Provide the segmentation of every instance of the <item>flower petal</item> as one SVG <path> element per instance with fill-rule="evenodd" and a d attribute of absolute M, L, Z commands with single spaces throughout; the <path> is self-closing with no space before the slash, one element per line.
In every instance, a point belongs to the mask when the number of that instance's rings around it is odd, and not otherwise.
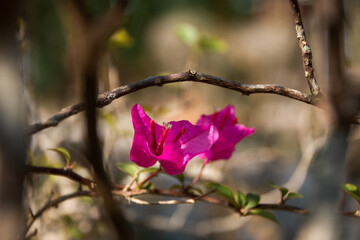
<path fill-rule="evenodd" d="M 200 119 L 197 123 L 197 125 L 205 126 L 211 124 L 218 130 L 219 135 L 217 139 L 209 151 L 208 151 L 197 156 L 200 158 L 207 158 L 207 161 L 212 160 L 212 161 L 220 159 L 229 159 L 235 149 L 235 145 L 241 140 L 247 136 L 251 135 L 256 130 L 253 128 L 248 128 L 240 124 L 237 124 L 237 120 L 234 114 L 234 107 L 231 105 L 229 105 L 220 111 L 210 115 L 202 115 Z"/>
<path fill-rule="evenodd" d="M 135 132 L 134 140 L 137 135 L 141 135 L 145 138 L 140 140 L 145 141 L 147 141 L 149 145 L 149 149 L 151 150 L 153 154 L 155 154 L 154 150 L 152 146 L 156 145 L 157 142 L 159 142 L 163 131 L 163 127 L 158 124 L 154 122 L 153 123 L 155 134 L 155 142 L 154 144 L 154 139 L 151 128 L 151 119 L 138 104 L 135 104 L 132 109 L 131 112 L 133 125 Z"/>
<path fill-rule="evenodd" d="M 159 161 L 165 172 L 171 175 L 176 175 L 184 172 L 185 168 L 187 164 L 190 159 L 186 159 L 184 155 L 184 152 L 179 148 L 178 144 L 171 142 L 166 142 L 165 145 L 163 153 L 160 160 Z"/>
<path fill-rule="evenodd" d="M 149 167 L 155 164 L 158 159 L 155 153 L 154 146 L 153 148 L 154 140 L 153 135 L 151 129 L 150 123 L 152 120 L 148 117 L 144 111 L 139 105 L 135 104 L 132 109 L 131 113 L 132 117 L 133 125 L 135 132 L 134 136 L 133 143 L 130 153 L 130 159 L 138 165 L 144 167 Z M 162 127 L 154 122 L 153 121 L 153 125 L 155 136 L 155 144 L 161 136 L 162 131 Z"/>
<path fill-rule="evenodd" d="M 149 145 L 144 136 L 139 134 L 135 134 L 133 141 L 133 144 L 130 153 L 130 159 L 138 165 L 142 167 L 150 167 L 154 165 L 157 161 L 159 157 L 155 156 L 149 148 Z"/>
<path fill-rule="evenodd" d="M 190 159 L 202 152 L 208 151 L 213 143 L 217 140 L 218 136 L 217 130 L 212 126 L 199 126 L 191 124 L 189 121 L 180 121 L 178 122 L 169 122 L 172 126 L 168 133 L 168 137 L 167 141 L 177 140 L 177 143 L 180 144 L 180 147 L 183 151 L 185 156 Z M 180 138 L 178 138 L 179 134 L 183 128 L 184 130 Z"/>
<path fill-rule="evenodd" d="M 238 143 L 239 141 L 255 132 L 255 128 L 247 128 L 246 126 L 239 124 L 235 124 L 237 125 L 227 127 L 223 129 L 222 134 L 222 135 L 227 136 L 227 141 L 234 144 Z"/>

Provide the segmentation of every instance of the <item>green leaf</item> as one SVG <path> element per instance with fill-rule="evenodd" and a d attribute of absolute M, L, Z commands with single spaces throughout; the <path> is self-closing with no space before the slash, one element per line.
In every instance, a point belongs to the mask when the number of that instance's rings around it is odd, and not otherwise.
<path fill-rule="evenodd" d="M 154 189 L 154 186 L 150 181 L 146 183 L 143 187 L 143 189 L 148 189 L 146 190 L 150 191 Z"/>
<path fill-rule="evenodd" d="M 279 224 L 279 223 L 276 218 L 271 212 L 261 209 L 251 209 L 250 211 L 249 209 L 249 214 L 254 215 L 260 216 L 268 219 L 278 224 Z"/>
<path fill-rule="evenodd" d="M 195 194 L 202 195 L 203 193 L 201 189 L 196 187 L 189 186 L 187 190 L 193 192 Z"/>
<path fill-rule="evenodd" d="M 271 180 L 270 182 L 270 186 L 275 189 L 277 189 L 281 186 L 279 186 L 273 182 Z"/>
<path fill-rule="evenodd" d="M 223 196 L 224 198 L 230 202 L 235 206 L 237 207 L 238 205 L 234 197 L 232 190 L 228 187 L 224 185 L 217 183 L 209 183 L 208 182 L 207 187 L 211 188 L 215 188 L 219 194 Z"/>
<path fill-rule="evenodd" d="M 117 166 L 120 170 L 129 175 L 132 177 L 134 177 L 136 173 L 140 171 L 140 169 L 136 164 L 130 163 L 118 163 Z"/>
<path fill-rule="evenodd" d="M 281 199 L 284 199 L 284 197 L 289 191 L 287 188 L 281 187 L 278 185 L 272 182 L 270 182 L 270 186 L 275 189 L 278 189 L 280 191 L 281 195 Z"/>
<path fill-rule="evenodd" d="M 255 194 L 249 193 L 246 196 L 246 203 L 245 207 L 248 209 L 251 209 L 257 206 L 260 200 L 260 196 Z"/>
<path fill-rule="evenodd" d="M 291 192 L 286 196 L 286 200 L 294 199 L 298 198 L 302 198 L 304 197 L 300 194 L 296 192 Z"/>
<path fill-rule="evenodd" d="M 281 187 L 279 189 L 281 193 L 281 197 L 283 198 L 289 191 L 287 188 Z"/>
<path fill-rule="evenodd" d="M 142 173 L 151 173 L 155 172 L 159 170 L 159 168 L 151 167 L 149 168 L 145 168 L 140 170 L 139 172 Z"/>
<path fill-rule="evenodd" d="M 359 205 L 360 203 L 360 192 L 358 188 L 355 185 L 348 183 L 341 185 L 342 189 L 348 194 L 354 198 L 354 199 L 358 201 Z"/>
<path fill-rule="evenodd" d="M 182 186 L 181 186 L 177 184 L 173 185 L 170 187 L 170 190 L 176 190 L 177 189 L 182 190 L 183 189 Z"/>
<path fill-rule="evenodd" d="M 244 207 L 246 204 L 246 198 L 245 193 L 244 195 L 241 191 L 237 191 L 237 194 L 235 196 L 236 200 L 240 207 Z"/>
<path fill-rule="evenodd" d="M 178 38 L 186 44 L 191 47 L 192 47 L 196 46 L 199 40 L 199 35 L 198 31 L 193 25 L 189 24 L 179 24 L 175 29 L 175 33 Z"/>
<path fill-rule="evenodd" d="M 67 167 L 70 163 L 71 158 L 69 153 L 68 150 L 64 149 L 66 148 L 59 147 L 57 148 L 49 148 L 48 150 L 54 151 L 60 154 L 66 161 L 66 162 Z"/>
<path fill-rule="evenodd" d="M 223 53 L 227 51 L 227 45 L 225 41 L 219 38 L 212 36 L 206 36 L 202 37 L 199 43 L 200 47 L 201 50 L 206 52 Z"/>

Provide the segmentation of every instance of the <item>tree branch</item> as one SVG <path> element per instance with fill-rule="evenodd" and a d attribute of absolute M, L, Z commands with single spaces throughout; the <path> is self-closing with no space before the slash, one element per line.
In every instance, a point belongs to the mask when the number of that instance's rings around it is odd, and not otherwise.
<path fill-rule="evenodd" d="M 81 184 L 85 185 L 89 187 L 89 189 L 94 189 L 95 187 L 95 182 L 92 180 L 83 177 L 72 171 L 72 169 L 62 168 L 58 168 L 44 167 L 38 166 L 26 165 L 25 169 L 27 174 L 45 174 L 62 176 L 68 178 L 77 182 Z"/>
<path fill-rule="evenodd" d="M 22 236 L 19 237 L 21 238 L 25 237 L 28 232 L 35 221 L 40 217 L 41 217 L 44 212 L 53 207 L 56 207 L 61 203 L 69 199 L 86 196 L 92 196 L 92 192 L 88 191 L 78 191 L 73 193 L 59 197 L 53 200 L 50 200 L 34 214 L 31 214 L 31 218 L 28 223 L 26 227 Z"/>
<path fill-rule="evenodd" d="M 315 78 L 314 73 L 314 69 L 312 63 L 312 51 L 308 42 L 306 38 L 304 27 L 301 16 L 300 11 L 299 5 L 297 0 L 289 0 L 291 5 L 293 14 L 295 19 L 295 27 L 297 35 L 297 37 L 299 41 L 299 46 L 301 50 L 303 63 L 303 66 L 305 74 L 305 78 L 306 78 L 312 95 L 316 96 L 321 93 L 320 88 Z"/>
<path fill-rule="evenodd" d="M 210 194 L 215 193 L 214 189 L 200 195 L 197 195 L 189 192 L 185 192 L 163 189 L 154 189 L 150 190 L 144 189 L 130 189 L 126 184 L 112 184 L 113 189 L 112 191 L 112 195 L 117 196 L 123 196 L 131 202 L 142 205 L 167 205 L 190 204 L 194 204 L 198 201 L 200 201 L 225 207 L 230 208 L 238 212 L 238 210 L 230 203 L 224 199 L 208 196 Z M 100 196 L 95 192 L 97 192 L 94 185 L 90 191 L 79 191 L 59 197 L 55 199 L 51 200 L 51 195 L 48 201 L 35 213 L 29 208 L 30 219 L 22 235 L 22 236 L 26 236 L 34 222 L 41 217 L 44 212 L 53 207 L 57 207 L 61 203 L 69 199 L 86 196 L 91 197 Z M 58 168 L 51 168 L 35 166 L 28 166 L 26 167 L 27 173 L 36 174 L 46 174 L 63 176 L 85 185 L 92 186 L 93 181 L 85 178 L 75 173 L 70 170 Z M 300 214 L 307 214 L 310 212 L 306 209 L 284 204 L 269 204 L 263 203 L 258 205 L 254 208 L 258 209 L 284 211 Z M 151 202 L 146 201 L 135 198 L 133 196 L 149 195 L 147 194 L 179 198 L 183 198 L 183 200 L 175 200 L 177 199 L 161 201 L 163 200 Z M 345 216 L 356 217 L 360 218 L 360 210 L 355 211 L 339 213 Z M 35 232 L 30 234 L 26 239 L 30 239 L 30 235 L 36 234 L 36 229 Z"/>
<path fill-rule="evenodd" d="M 110 104 L 113 100 L 148 87 L 157 86 L 161 86 L 165 84 L 190 81 L 218 86 L 224 88 L 240 92 L 244 95 L 248 95 L 258 93 L 268 93 L 283 96 L 309 104 L 315 105 L 318 103 L 319 99 L 305 93 L 303 93 L 297 90 L 288 88 L 274 84 L 245 84 L 220 78 L 215 76 L 199 73 L 194 70 L 190 70 L 190 71 L 161 76 L 151 76 L 140 81 L 125 85 L 99 95 L 97 99 L 97 107 L 100 108 Z M 28 127 L 26 130 L 28 134 L 34 134 L 46 128 L 57 126 L 60 122 L 69 117 L 85 110 L 85 103 L 79 103 L 72 106 L 65 108 L 44 122 L 34 124 Z"/>

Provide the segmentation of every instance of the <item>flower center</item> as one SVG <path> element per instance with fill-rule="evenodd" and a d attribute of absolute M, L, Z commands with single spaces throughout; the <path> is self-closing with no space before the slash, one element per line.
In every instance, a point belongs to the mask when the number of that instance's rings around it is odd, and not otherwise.
<path fill-rule="evenodd" d="M 152 138 L 152 140 L 151 147 L 156 156 L 158 156 L 162 154 L 164 148 L 166 137 L 168 132 L 171 128 L 172 126 L 169 124 L 164 124 L 163 131 L 162 130 L 161 136 L 159 141 L 158 143 L 156 137 L 155 124 L 153 120 L 150 120 L 150 127 Z M 185 132 L 185 128 L 181 128 L 179 132 L 176 136 L 173 141 L 174 143 L 178 141 L 180 138 Z"/>
<path fill-rule="evenodd" d="M 221 131 L 225 124 L 227 119 L 228 119 L 228 118 L 230 114 L 229 112 L 226 112 L 223 120 L 219 128 L 219 131 Z"/>
<path fill-rule="evenodd" d="M 180 131 L 177 135 L 173 141 L 174 143 L 178 141 L 180 138 L 185 132 L 185 128 L 182 127 Z"/>

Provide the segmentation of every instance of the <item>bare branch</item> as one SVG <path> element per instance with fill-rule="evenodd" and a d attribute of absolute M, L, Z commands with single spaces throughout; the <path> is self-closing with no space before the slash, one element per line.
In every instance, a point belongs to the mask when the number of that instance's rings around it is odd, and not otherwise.
<path fill-rule="evenodd" d="M 272 210 L 286 211 L 301 214 L 307 214 L 310 212 L 306 209 L 300 208 L 288 205 L 280 204 L 260 204 L 256 206 L 257 209 L 261 209 Z"/>
<path fill-rule="evenodd" d="M 78 191 L 73 193 L 59 197 L 53 200 L 47 201 L 45 205 L 42 207 L 32 216 L 27 225 L 22 236 L 26 236 L 26 235 L 35 221 L 40 217 L 41 217 L 44 212 L 53 207 L 56 207 L 61 203 L 69 199 L 86 196 L 92 196 L 92 192 L 88 191 Z"/>
<path fill-rule="evenodd" d="M 309 104 L 316 105 L 319 100 L 312 96 L 294 89 L 288 88 L 274 84 L 245 84 L 205 74 L 199 73 L 194 70 L 189 70 L 191 71 L 161 76 L 152 76 L 137 82 L 122 86 L 113 90 L 100 94 L 97 99 L 97 107 L 100 108 L 110 104 L 113 100 L 148 87 L 156 86 L 160 86 L 171 83 L 190 81 L 208 84 L 217 86 L 240 92 L 244 95 L 248 95 L 258 93 L 266 93 L 275 94 L 283 96 Z M 85 103 L 80 103 L 63 109 L 58 113 L 44 122 L 35 124 L 28 127 L 26 130 L 28 134 L 33 134 L 50 127 L 57 126 L 60 122 L 69 117 L 85 110 Z"/>
<path fill-rule="evenodd" d="M 196 202 L 196 201 L 200 200 L 210 194 L 215 192 L 217 190 L 213 189 L 201 195 L 183 200 L 172 200 L 162 201 L 150 202 L 134 198 L 130 197 L 127 198 L 128 200 L 137 204 L 144 205 L 169 205 L 188 204 L 195 204 Z"/>
<path fill-rule="evenodd" d="M 303 62 L 303 66 L 305 74 L 305 78 L 306 78 L 312 95 L 317 96 L 320 92 L 320 88 L 315 78 L 314 73 L 314 69 L 312 63 L 312 51 L 308 42 L 306 38 L 304 27 L 301 16 L 300 11 L 299 5 L 297 0 L 290 0 L 290 2 L 295 20 L 295 25 L 298 41 L 299 39 L 299 46 L 301 50 Z"/>
<path fill-rule="evenodd" d="M 225 207 L 230 208 L 238 212 L 236 208 L 226 200 L 214 197 L 208 196 L 216 191 L 213 189 L 201 195 L 197 195 L 189 192 L 173 191 L 175 190 L 157 189 L 150 190 L 144 189 L 130 189 L 129 185 L 119 184 L 113 184 L 112 194 L 115 196 L 122 196 L 135 204 L 146 205 L 166 205 L 189 204 L 194 204 L 198 201 L 200 201 Z M 92 197 L 97 197 L 96 191 L 80 191 L 82 190 L 53 199 L 51 199 L 52 194 L 44 205 L 35 214 L 29 207 L 30 219 L 22 236 L 27 235 L 31 227 L 36 220 L 41 217 L 44 212 L 53 207 L 57 207 L 62 202 L 73 198 L 85 196 Z M 27 166 L 27 172 L 34 174 L 41 174 L 58 175 L 66 177 L 85 185 L 92 186 L 93 181 L 85 178 L 69 170 L 65 169 L 51 168 L 32 166 Z M 266 203 L 256 205 L 256 209 L 261 209 L 281 211 L 285 211 L 300 214 L 307 214 L 310 212 L 306 209 L 300 208 L 293 206 L 282 204 L 264 204 Z M 149 202 L 132 197 L 137 196 L 146 195 L 151 193 L 152 195 L 173 197 L 178 198 L 186 198 L 183 200 L 179 200 L 175 199 L 171 200 Z M 339 213 L 345 216 L 360 217 L 360 211 L 356 211 L 352 212 L 347 212 Z M 36 230 L 35 232 L 29 235 L 36 234 Z M 94 190 L 94 186 L 90 189 Z"/>
<path fill-rule="evenodd" d="M 26 172 L 29 174 L 47 174 L 54 175 L 63 176 L 70 179 L 75 181 L 81 184 L 87 185 L 90 189 L 94 189 L 95 185 L 94 181 L 83 177 L 74 172 L 70 169 L 64 168 L 60 168 L 42 167 L 38 166 L 26 165 Z"/>
<path fill-rule="evenodd" d="M 360 210 L 357 210 L 353 212 L 346 212 L 342 213 L 342 215 L 347 216 L 359 218 L 360 216 Z"/>

